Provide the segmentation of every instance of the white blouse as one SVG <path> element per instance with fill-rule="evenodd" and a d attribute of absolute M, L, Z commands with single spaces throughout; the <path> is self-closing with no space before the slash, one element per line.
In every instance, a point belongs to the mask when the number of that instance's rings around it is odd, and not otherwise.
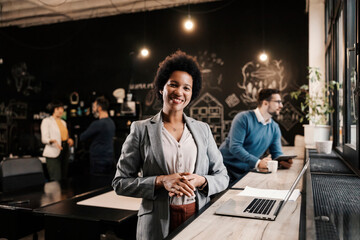
<path fill-rule="evenodd" d="M 184 123 L 184 129 L 183 133 L 179 142 L 168 132 L 164 126 L 162 126 L 162 140 L 164 157 L 169 170 L 170 174 L 187 172 L 192 173 L 194 172 L 197 155 L 197 147 L 193 137 L 191 133 L 187 127 Z M 195 196 L 189 197 L 184 195 L 181 197 L 177 197 L 175 196 L 170 199 L 170 204 L 176 205 L 180 205 L 189 204 L 195 202 Z"/>

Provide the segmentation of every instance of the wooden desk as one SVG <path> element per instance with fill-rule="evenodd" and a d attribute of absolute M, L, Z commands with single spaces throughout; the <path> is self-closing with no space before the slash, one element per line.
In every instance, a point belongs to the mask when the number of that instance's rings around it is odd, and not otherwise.
<path fill-rule="evenodd" d="M 44 228 L 44 217 L 40 214 L 34 214 L 34 209 L 42 208 L 48 205 L 53 204 L 72 197 L 77 194 L 83 193 L 106 185 L 110 187 L 111 179 L 102 177 L 100 178 L 85 175 L 70 179 L 67 183 L 60 185 L 60 183 L 55 181 L 45 183 L 44 187 L 30 188 L 28 189 L 5 193 L 0 193 L 0 238 L 4 237 L 8 239 L 18 239 L 25 236 L 40 230 Z M 18 204 L 12 203 L 10 202 L 24 201 L 25 199 L 28 203 Z"/>
<path fill-rule="evenodd" d="M 42 229 L 43 227 L 43 220 L 41 217 L 33 215 L 33 210 L 35 209 L 73 196 L 73 191 L 66 189 L 61 189 L 59 182 L 49 182 L 44 185 L 44 187 L 28 189 L 10 193 L 4 193 L 0 195 L 0 218 L 0 237 L 5 237 L 9 239 L 17 239 Z M 29 201 L 22 204 L 14 204 L 18 201 Z"/>
<path fill-rule="evenodd" d="M 304 147 L 294 146 L 283 146 L 282 149 L 284 154 L 287 155 L 297 155 L 297 158 L 295 159 L 304 159 L 305 152 L 305 148 Z"/>
<path fill-rule="evenodd" d="M 289 201 L 282 210 L 275 221 L 271 221 L 252 219 L 232 217 L 215 215 L 215 210 L 223 203 L 230 198 L 241 192 L 239 189 L 229 189 L 226 193 L 184 229 L 176 235 L 173 239 L 247 239 L 298 239 L 299 233 L 300 216 L 301 200 L 301 196 L 294 202 Z M 232 187 L 235 188 L 243 188 L 246 186 L 268 189 L 289 189 L 292 184 L 299 173 L 303 165 L 303 159 L 297 158 L 290 169 L 284 170 L 278 170 L 277 173 L 271 174 L 249 173 Z M 285 154 L 296 154 L 303 157 L 304 148 L 295 148 L 287 147 L 284 151 Z M 302 189 L 302 180 L 296 187 Z"/>
<path fill-rule="evenodd" d="M 45 239 L 100 239 L 100 234 L 104 233 L 109 229 L 115 232 L 119 236 L 126 239 L 135 239 L 137 216 L 137 211 L 90 206 L 78 205 L 77 202 L 105 193 L 113 189 L 109 187 L 79 195 L 69 199 L 60 202 L 36 209 L 33 211 L 36 213 L 44 216 L 45 228 Z"/>
<path fill-rule="evenodd" d="M 266 174 L 251 172 L 247 173 L 242 179 L 232 186 L 233 189 L 241 188 L 245 188 L 247 186 L 257 188 L 268 189 L 272 189 L 287 190 L 289 189 L 303 167 L 304 161 L 299 159 L 294 159 L 292 167 L 289 169 L 280 169 L 275 173 Z M 302 187 L 302 181 L 300 181 L 297 186 L 301 191 Z"/>
<path fill-rule="evenodd" d="M 25 210 L 31 210 L 38 208 L 73 197 L 73 196 L 101 188 L 105 186 L 110 186 L 113 176 L 109 177 L 95 177 L 86 175 L 75 178 L 69 179 L 66 183 L 62 184 L 56 181 L 47 182 L 42 186 L 19 190 L 17 191 L 4 193 L 0 192 L 0 209 Z M 24 200 L 29 200 L 29 202 L 25 204 L 11 204 L 11 202 L 23 201 Z"/>

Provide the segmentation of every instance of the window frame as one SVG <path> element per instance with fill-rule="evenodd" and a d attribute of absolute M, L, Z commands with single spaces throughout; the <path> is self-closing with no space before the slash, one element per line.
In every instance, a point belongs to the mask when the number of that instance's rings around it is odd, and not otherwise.
<path fill-rule="evenodd" d="M 339 137 L 341 137 L 339 130 L 339 118 L 338 111 L 334 112 L 331 117 L 334 145 L 337 152 L 356 169 L 360 170 L 359 149 L 359 120 L 357 120 L 356 127 L 356 146 L 351 144 L 351 95 L 351 80 L 348 78 L 347 69 L 348 64 L 347 59 L 347 8 L 348 0 L 343 0 L 337 1 L 327 0 L 325 6 L 326 17 L 325 22 L 325 28 L 327 28 L 327 35 L 325 35 L 325 48 L 326 80 L 327 81 L 334 79 L 339 82 L 338 76 L 339 68 L 338 64 L 339 60 L 338 58 L 341 57 L 344 64 L 343 65 L 342 73 L 343 77 L 343 103 L 344 107 L 343 120 L 343 126 L 342 130 L 343 136 L 343 141 L 340 145 Z M 356 81 L 358 92 L 359 92 L 359 29 L 359 0 L 356 0 L 356 42 Z M 343 20 L 342 24 L 343 30 L 342 37 L 344 42 L 343 47 L 344 56 L 337 56 L 338 38 L 338 31 L 337 24 L 342 13 Z M 338 100 L 339 92 L 337 91 L 333 97 L 334 107 L 338 110 L 339 108 L 339 104 Z M 356 97 L 357 105 L 355 106 L 359 106 L 359 93 Z M 357 116 L 359 116 L 359 108 L 357 108 Z M 335 2 L 337 6 L 332 6 Z"/>

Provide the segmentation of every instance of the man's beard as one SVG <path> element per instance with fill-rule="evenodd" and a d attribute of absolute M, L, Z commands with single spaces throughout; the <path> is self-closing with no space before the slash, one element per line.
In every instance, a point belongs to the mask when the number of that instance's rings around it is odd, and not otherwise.
<path fill-rule="evenodd" d="M 278 111 L 270 112 L 268 111 L 269 114 L 273 117 L 275 117 L 279 115 L 277 112 Z"/>

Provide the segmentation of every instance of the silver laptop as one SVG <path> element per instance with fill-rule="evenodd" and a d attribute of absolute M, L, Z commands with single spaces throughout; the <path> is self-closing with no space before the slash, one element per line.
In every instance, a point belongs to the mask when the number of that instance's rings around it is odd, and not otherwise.
<path fill-rule="evenodd" d="M 280 211 L 285 205 L 289 199 L 296 186 L 301 178 L 305 172 L 309 164 L 309 160 L 307 160 L 304 166 L 295 180 L 287 194 L 283 200 L 279 199 L 266 198 L 239 196 L 228 200 L 219 207 L 215 212 L 215 214 L 222 215 L 251 218 L 270 220 L 275 220 Z"/>

